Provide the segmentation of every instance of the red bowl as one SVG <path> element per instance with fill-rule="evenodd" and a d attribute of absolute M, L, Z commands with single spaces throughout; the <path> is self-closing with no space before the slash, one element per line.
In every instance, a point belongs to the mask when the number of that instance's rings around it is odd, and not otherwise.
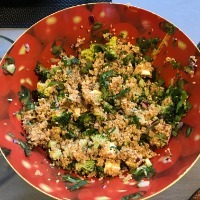
<path fill-rule="evenodd" d="M 22 134 L 21 122 L 16 112 L 20 110 L 21 106 L 17 96 L 22 84 L 31 89 L 35 89 L 37 80 L 33 70 L 38 61 L 49 68 L 52 56 L 50 52 L 51 46 L 55 40 L 62 40 L 65 49 L 68 54 L 74 54 L 75 52 L 71 47 L 75 42 L 77 37 L 85 37 L 87 46 L 93 41 L 97 40 L 99 35 L 101 35 L 103 30 L 115 30 L 116 33 L 125 32 L 127 41 L 134 43 L 137 37 L 160 37 L 162 41 L 154 60 L 154 65 L 157 66 L 166 82 L 169 83 L 174 75 L 174 70 L 164 62 L 167 57 L 173 57 L 183 65 L 188 65 L 188 60 L 190 56 L 195 56 L 199 66 L 200 58 L 200 52 L 188 37 L 180 30 L 165 19 L 157 15 L 145 10 L 131 6 L 118 4 L 102 3 L 94 4 L 82 5 L 62 10 L 43 19 L 31 27 L 14 43 L 5 56 L 1 63 L 3 65 L 6 57 L 13 57 L 15 61 L 16 70 L 13 76 L 5 74 L 0 68 L 0 78 L 1 84 L 0 99 L 3 106 L 0 111 L 0 147 L 10 153 L 5 158 L 14 170 L 26 181 L 31 185 L 40 191 L 56 199 L 97 199 L 101 197 L 105 199 L 120 199 L 126 195 L 139 192 L 142 194 L 144 199 L 148 198 L 158 193 L 174 183 L 184 175 L 193 165 L 199 157 L 200 149 L 200 97 L 198 93 L 200 85 L 200 71 L 197 66 L 194 76 L 184 75 L 184 77 L 187 81 L 187 89 L 190 94 L 190 101 L 193 106 L 191 110 L 184 119 L 184 122 L 193 127 L 193 132 L 190 137 L 186 137 L 183 131 L 179 133 L 177 137 L 173 137 L 167 147 L 159 150 L 160 157 L 155 157 L 152 161 L 157 172 L 155 176 L 150 180 L 150 186 L 141 189 L 137 187 L 135 180 L 126 185 L 117 177 L 109 179 L 107 178 L 102 180 L 94 179 L 94 182 L 81 189 L 71 192 L 66 189 L 65 183 L 61 180 L 60 176 L 64 171 L 52 166 L 45 153 L 42 149 L 38 148 L 33 151 L 30 157 L 26 157 L 22 148 L 14 142 L 12 136 L 7 133 L 12 133 L 17 139 L 26 140 Z M 161 161 L 161 157 L 166 155 L 166 148 L 170 148 L 173 155 L 171 162 L 164 164 Z M 96 30 L 92 29 L 94 22 L 101 22 L 103 28 Z M 12 102 L 7 100 L 12 98 Z M 164 27 L 167 23 L 168 28 Z"/>

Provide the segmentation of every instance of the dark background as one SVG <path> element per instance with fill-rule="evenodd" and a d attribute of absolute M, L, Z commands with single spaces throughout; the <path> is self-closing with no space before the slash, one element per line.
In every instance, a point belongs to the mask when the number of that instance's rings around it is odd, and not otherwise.
<path fill-rule="evenodd" d="M 111 2 L 111 0 L 31 0 L 0 0 L 0 28 L 27 28 L 29 27 L 41 19 L 55 12 L 63 9 L 69 7 L 81 4 L 91 3 L 98 2 Z"/>

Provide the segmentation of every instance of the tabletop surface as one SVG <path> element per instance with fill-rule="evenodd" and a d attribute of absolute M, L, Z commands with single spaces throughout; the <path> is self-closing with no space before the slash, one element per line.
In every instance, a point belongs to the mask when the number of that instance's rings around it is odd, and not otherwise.
<path fill-rule="evenodd" d="M 200 41 L 200 22 L 199 18 L 200 12 L 200 0 L 175 0 L 171 1 L 167 0 L 133 0 L 129 1 L 119 0 L 114 0 L 113 3 L 129 3 L 132 5 L 149 10 L 167 19 L 173 23 L 177 26 L 196 44 Z M 34 200 L 51 200 L 51 198 L 44 195 L 29 185 L 16 174 L 7 164 L 0 155 L 0 200 L 11 200 L 16 199 L 25 200 L 29 199 Z M 200 158 L 194 165 L 186 174 L 184 177 L 183 177 L 172 186 L 154 197 L 150 198 L 152 200 L 188 200 L 192 193 L 200 187 Z M 0 26 L 0 35 L 3 35 L 15 40 L 27 29 L 24 28 L 13 29 L 1 28 Z M 0 38 L 0 57 L 3 56 L 10 46 L 9 42 L 5 41 Z"/>

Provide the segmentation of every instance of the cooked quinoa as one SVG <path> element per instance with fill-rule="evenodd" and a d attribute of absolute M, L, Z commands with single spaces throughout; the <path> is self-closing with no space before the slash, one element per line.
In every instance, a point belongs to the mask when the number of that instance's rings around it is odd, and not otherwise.
<path fill-rule="evenodd" d="M 164 147 L 169 142 L 174 126 L 165 116 L 166 110 L 174 106 L 174 102 L 171 95 L 158 78 L 155 78 L 155 69 L 152 64 L 152 61 L 146 58 L 141 52 L 140 47 L 129 43 L 125 43 L 113 35 L 105 44 L 91 44 L 90 48 L 86 49 L 80 50 L 77 57 L 70 55 L 62 54 L 58 65 L 52 65 L 50 69 L 44 69 L 39 63 L 36 70 L 36 74 L 45 76 L 38 79 L 37 88 L 33 93 L 37 97 L 34 103 L 34 109 L 22 109 L 22 116 L 23 127 L 27 134 L 28 143 L 32 147 L 40 146 L 47 150 L 48 155 L 56 165 L 70 171 L 90 177 L 111 176 L 116 176 L 121 175 L 125 171 L 135 170 L 157 154 L 152 149 Z M 182 102 L 183 106 L 187 106 Z"/>

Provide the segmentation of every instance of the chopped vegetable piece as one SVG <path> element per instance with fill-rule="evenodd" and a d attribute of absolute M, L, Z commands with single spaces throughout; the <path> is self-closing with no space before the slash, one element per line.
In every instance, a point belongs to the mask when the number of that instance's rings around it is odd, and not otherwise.
<path fill-rule="evenodd" d="M 155 174 L 155 170 L 152 165 L 152 164 L 149 159 L 146 159 L 145 162 L 146 163 L 142 165 L 136 169 L 131 172 L 133 175 L 134 179 L 139 181 L 143 179 L 144 178 L 150 178 Z"/>
<path fill-rule="evenodd" d="M 16 68 L 14 64 L 7 64 L 9 65 L 5 65 L 1 68 L 10 74 L 13 75 L 15 72 Z"/>
<path fill-rule="evenodd" d="M 150 181 L 146 181 L 142 180 L 136 185 L 140 188 L 143 187 L 148 187 L 150 185 Z"/>
<path fill-rule="evenodd" d="M 87 175 L 94 171 L 95 169 L 95 161 L 91 160 L 88 160 L 84 162 L 80 162 L 76 163 L 75 167 L 78 173 L 83 175 Z"/>
<path fill-rule="evenodd" d="M 13 75 L 14 74 L 16 69 L 15 64 L 15 60 L 14 59 L 10 57 L 6 57 L 5 60 L 5 62 L 3 66 L 2 67 L 3 71 L 4 70 L 11 75 Z"/>

